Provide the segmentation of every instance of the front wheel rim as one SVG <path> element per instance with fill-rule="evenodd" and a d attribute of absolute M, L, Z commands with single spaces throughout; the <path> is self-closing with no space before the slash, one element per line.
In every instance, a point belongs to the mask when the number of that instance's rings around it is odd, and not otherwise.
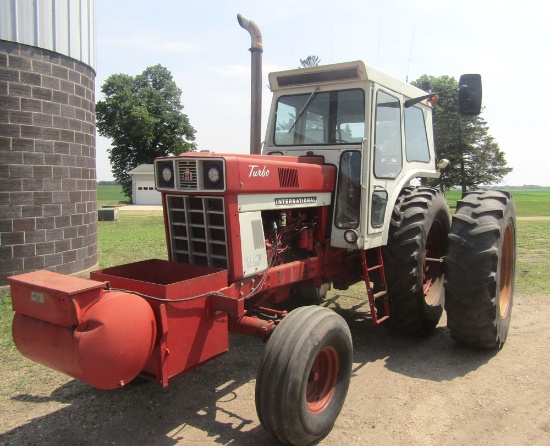
<path fill-rule="evenodd" d="M 316 357 L 309 373 L 306 391 L 307 408 L 313 413 L 320 413 L 328 406 L 335 392 L 339 368 L 339 358 L 338 353 L 334 347 L 328 346 L 322 349 Z"/>

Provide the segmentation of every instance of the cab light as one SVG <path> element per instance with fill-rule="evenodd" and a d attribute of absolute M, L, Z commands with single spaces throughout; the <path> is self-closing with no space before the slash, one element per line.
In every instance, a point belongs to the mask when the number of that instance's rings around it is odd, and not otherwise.
<path fill-rule="evenodd" d="M 344 238 L 347 243 L 351 244 L 355 244 L 355 243 L 357 240 L 357 234 L 355 231 L 351 230 L 346 230 L 344 234 Z"/>

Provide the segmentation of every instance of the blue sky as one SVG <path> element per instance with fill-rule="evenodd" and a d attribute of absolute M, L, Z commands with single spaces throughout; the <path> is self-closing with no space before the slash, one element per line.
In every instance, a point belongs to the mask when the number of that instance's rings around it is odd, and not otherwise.
<path fill-rule="evenodd" d="M 299 59 L 312 54 L 319 56 L 323 64 L 360 59 L 400 79 L 414 80 L 423 74 L 459 76 L 463 73 L 480 73 L 483 80 L 484 119 L 514 171 L 504 181 L 510 185 L 536 184 L 550 186 L 550 146 L 543 129 L 548 128 L 547 100 L 550 76 L 550 63 L 546 55 L 548 51 L 550 14 L 542 3 L 529 0 L 520 2 L 488 0 L 465 0 L 450 2 L 429 0 L 339 1 L 316 0 L 267 2 L 259 0 L 216 1 L 192 2 L 188 1 L 96 0 L 97 52 L 96 83 L 97 99 L 101 98 L 100 87 L 109 75 L 117 73 L 136 75 L 149 66 L 159 63 L 169 69 L 182 92 L 184 110 L 197 132 L 198 149 L 229 153 L 247 153 L 249 148 L 250 92 L 250 36 L 237 23 L 236 15 L 240 13 L 254 20 L 260 27 L 263 37 L 263 130 L 267 119 L 271 97 L 267 84 L 267 72 L 299 67 Z M 112 180 L 108 158 L 109 140 L 98 136 L 97 180 Z"/>

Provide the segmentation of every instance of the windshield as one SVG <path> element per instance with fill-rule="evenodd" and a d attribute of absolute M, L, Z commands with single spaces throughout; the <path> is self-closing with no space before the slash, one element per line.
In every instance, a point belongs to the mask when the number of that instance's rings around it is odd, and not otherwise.
<path fill-rule="evenodd" d="M 364 91 L 359 89 L 322 92 L 315 91 L 304 94 L 283 96 L 278 99 L 276 117 L 274 143 L 279 146 L 345 144 L 356 144 L 361 142 L 365 136 L 365 108 Z"/>

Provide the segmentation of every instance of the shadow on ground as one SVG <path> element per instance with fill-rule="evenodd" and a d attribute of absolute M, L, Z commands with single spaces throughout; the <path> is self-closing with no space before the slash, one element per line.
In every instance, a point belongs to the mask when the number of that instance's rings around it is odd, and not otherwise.
<path fill-rule="evenodd" d="M 12 396 L 12 400 L 40 404 L 56 401 L 66 405 L 52 413 L 32 419 L 27 423 L 0 435 L 0 444 L 59 445 L 145 444 L 164 446 L 189 443 L 183 430 L 189 427 L 202 431 L 201 440 L 224 445 L 257 444 L 268 446 L 278 444 L 260 426 L 254 411 L 253 387 L 257 368 L 264 346 L 259 340 L 231 334 L 231 348 L 229 353 L 175 380 L 164 391 L 157 383 L 137 382 L 115 391 L 99 391 L 77 381 L 71 381 L 55 389 L 49 397 L 20 394 Z M 365 379 L 358 376 L 363 368 L 376 361 L 384 361 L 384 366 L 393 372 L 411 377 L 441 382 L 462 376 L 486 363 L 494 356 L 494 352 L 474 351 L 457 346 L 445 327 L 438 327 L 431 336 L 415 339 L 392 335 L 383 326 L 374 326 L 368 316 L 368 304 L 362 301 L 345 299 L 334 293 L 325 304 L 343 316 L 350 326 L 354 342 L 354 367 L 352 379 Z"/>
<path fill-rule="evenodd" d="M 465 375 L 486 363 L 495 356 L 498 350 L 477 350 L 461 346 L 452 339 L 446 325 L 445 312 L 437 328 L 430 335 L 422 337 L 410 337 L 393 334 L 382 325 L 376 326 L 371 321 L 368 302 L 355 299 L 350 306 L 348 297 L 344 306 L 340 304 L 341 295 L 336 294 L 329 299 L 325 303 L 344 318 L 350 327 L 352 333 L 354 346 L 354 372 L 374 361 L 384 360 L 386 368 L 396 373 L 410 377 L 439 382 L 452 380 Z"/>

